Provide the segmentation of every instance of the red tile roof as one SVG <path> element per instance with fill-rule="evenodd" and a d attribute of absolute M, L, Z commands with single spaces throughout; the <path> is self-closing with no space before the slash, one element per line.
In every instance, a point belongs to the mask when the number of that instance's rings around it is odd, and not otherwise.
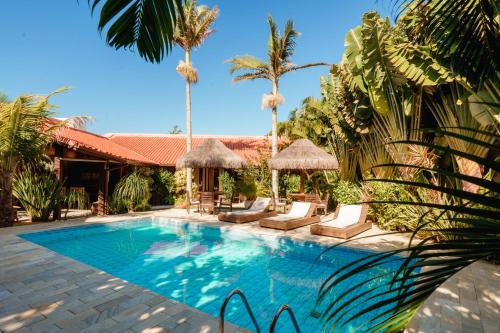
<path fill-rule="evenodd" d="M 126 147 L 154 161 L 161 166 L 175 166 L 177 159 L 186 152 L 186 139 L 184 134 L 143 134 L 112 133 L 104 135 L 112 141 L 124 147 Z M 218 139 L 230 149 L 245 158 L 251 161 L 258 157 L 258 150 L 270 150 L 270 142 L 268 138 L 263 136 L 220 136 L 198 135 L 193 135 L 193 149 L 200 144 L 208 137 L 214 137 Z"/>
<path fill-rule="evenodd" d="M 155 161 L 132 150 L 118 144 L 106 137 L 85 131 L 69 127 L 61 127 L 56 130 L 54 138 L 56 142 L 73 149 L 77 149 L 96 154 L 105 158 L 122 162 L 126 162 L 132 164 L 141 164 L 156 165 Z"/>

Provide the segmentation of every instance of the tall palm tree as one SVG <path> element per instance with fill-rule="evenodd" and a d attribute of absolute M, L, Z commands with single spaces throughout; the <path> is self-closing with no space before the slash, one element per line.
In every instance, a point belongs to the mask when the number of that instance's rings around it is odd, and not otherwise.
<path fill-rule="evenodd" d="M 55 126 L 49 127 L 47 119 L 52 115 L 51 109 L 54 107 L 49 103 L 49 98 L 54 94 L 50 94 L 45 96 L 23 95 L 10 102 L 5 99 L 0 99 L 0 227 L 4 227 L 12 225 L 14 221 L 14 214 L 12 206 L 12 187 L 13 177 L 20 162 L 32 160 L 42 154 L 46 146 L 51 139 L 51 133 Z"/>
<path fill-rule="evenodd" d="M 198 74 L 191 62 L 191 51 L 200 47 L 207 38 L 215 31 L 212 25 L 217 18 L 219 11 L 215 5 L 211 10 L 208 6 L 202 5 L 198 6 L 196 0 L 186 0 L 184 6 L 178 8 L 177 24 L 173 38 L 174 42 L 182 48 L 185 52 L 185 61 L 181 60 L 176 68 L 179 74 L 185 78 L 186 82 L 186 144 L 187 152 L 191 152 L 192 146 L 191 111 L 191 83 L 197 83 L 198 79 Z M 191 196 L 192 187 L 192 176 L 191 169 L 188 167 L 186 177 L 186 189 L 189 196 Z"/>
<path fill-rule="evenodd" d="M 171 51 L 176 23 L 177 18 L 176 13 L 176 7 L 180 8 L 182 5 L 182 0 L 88 0 L 92 13 L 99 12 L 99 17 L 98 28 L 101 33 L 107 26 L 106 41 L 108 45 L 117 49 L 135 47 L 141 57 L 150 62 L 160 62 Z"/>
<path fill-rule="evenodd" d="M 296 39 L 300 34 L 294 28 L 293 21 L 289 20 L 286 24 L 282 35 L 281 35 L 273 18 L 269 15 L 268 20 L 270 31 L 268 46 L 268 63 L 251 55 L 239 56 L 226 61 L 231 63 L 230 74 L 241 73 L 234 77 L 233 82 L 236 82 L 259 79 L 265 79 L 271 81 L 272 85 L 272 94 L 263 96 L 263 107 L 268 107 L 272 109 L 272 156 L 278 153 L 277 122 L 277 106 L 283 102 L 283 98 L 278 91 L 280 78 L 287 73 L 314 66 L 328 65 L 324 63 L 315 63 L 298 66 L 292 63 L 291 59 L 295 51 Z M 278 170 L 272 170 L 272 189 L 275 196 L 278 194 Z"/>

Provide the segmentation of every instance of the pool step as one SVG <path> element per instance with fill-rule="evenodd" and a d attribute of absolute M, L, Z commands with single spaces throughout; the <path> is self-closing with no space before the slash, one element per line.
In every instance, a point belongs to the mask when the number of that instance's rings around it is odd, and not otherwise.
<path fill-rule="evenodd" d="M 219 333 L 224 333 L 224 326 L 225 322 L 224 318 L 226 307 L 230 300 L 234 295 L 238 295 L 242 301 L 256 329 L 256 333 L 260 333 L 261 331 L 256 319 L 250 306 L 243 292 L 238 289 L 234 289 L 225 298 L 220 310 L 219 321 Z M 301 333 L 301 331 L 293 311 L 291 307 L 287 304 L 282 304 L 274 316 L 270 326 L 270 333 L 274 333 L 278 320 L 282 313 L 286 311 L 288 313 L 296 332 Z"/>

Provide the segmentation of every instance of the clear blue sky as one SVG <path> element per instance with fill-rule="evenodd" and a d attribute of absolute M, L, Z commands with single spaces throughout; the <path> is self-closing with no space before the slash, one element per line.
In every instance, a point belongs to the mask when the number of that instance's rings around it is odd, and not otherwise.
<path fill-rule="evenodd" d="M 174 69 L 184 54 L 178 48 L 160 64 L 147 63 L 132 51 L 117 51 L 105 45 L 105 38 L 97 32 L 96 18 L 92 18 L 86 0 L 40 0 L 1 0 L 0 5 L 0 29 L 2 36 L 0 55 L 0 90 L 12 98 L 22 93 L 47 93 L 63 86 L 72 86 L 72 90 L 54 98 L 52 102 L 59 106 L 58 112 L 61 117 L 85 114 L 95 116 L 97 121 L 88 128 L 98 133 L 124 132 L 166 133 L 175 125 L 185 129 L 185 83 Z M 215 25 L 217 31 L 191 57 L 199 72 L 200 81 L 192 90 L 193 134 L 227 134 L 262 135 L 270 131 L 271 113 L 260 109 L 262 95 L 272 90 L 268 81 L 256 81 L 233 84 L 225 60 L 237 55 L 251 54 L 265 59 L 268 34 L 267 15 L 272 14 L 281 28 L 289 17 L 294 20 L 296 29 L 301 32 L 293 61 L 297 64 L 321 61 L 332 63 L 338 62 L 343 51 L 343 38 L 348 29 L 359 24 L 363 13 L 369 10 L 377 10 L 383 15 L 388 15 L 389 1 L 361 0 L 317 0 L 255 0 L 251 1 L 217 0 L 198 1 L 210 5 L 218 4 L 220 16 Z M 279 120 L 286 119 L 290 110 L 298 106 L 303 98 L 311 95 L 319 96 L 319 78 L 328 72 L 327 68 L 312 68 L 284 76 L 280 89 L 287 102 L 279 108 Z"/>

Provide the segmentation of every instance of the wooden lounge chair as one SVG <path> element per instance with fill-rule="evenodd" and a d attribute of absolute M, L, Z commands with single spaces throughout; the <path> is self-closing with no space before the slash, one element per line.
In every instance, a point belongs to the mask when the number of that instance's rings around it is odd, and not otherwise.
<path fill-rule="evenodd" d="M 312 234 L 347 239 L 367 230 L 371 229 L 372 222 L 367 220 L 368 208 L 368 204 L 354 205 L 343 205 L 339 204 L 335 212 L 322 218 L 320 223 L 311 226 L 310 231 Z"/>
<path fill-rule="evenodd" d="M 271 203 L 271 198 L 260 198 L 258 197 L 252 204 L 248 209 L 239 211 L 229 212 L 222 212 L 218 214 L 218 220 L 223 221 L 237 223 L 245 223 L 258 220 L 260 219 L 277 215 L 276 211 L 269 211 L 269 207 Z"/>
<path fill-rule="evenodd" d="M 268 218 L 261 219 L 259 223 L 261 227 L 270 228 L 281 230 L 285 230 L 285 231 L 297 228 L 311 224 L 316 223 L 320 221 L 320 217 L 315 215 L 316 205 L 313 203 L 302 202 L 298 202 L 294 201 L 288 213 Z"/>
<path fill-rule="evenodd" d="M 190 213 L 191 207 L 194 206 L 198 208 L 198 212 L 201 212 L 201 208 L 200 204 L 201 204 L 199 197 L 199 194 L 197 199 L 190 198 L 192 197 L 188 194 L 187 205 L 187 211 L 189 215 Z"/>
<path fill-rule="evenodd" d="M 215 207 L 214 192 L 200 192 L 200 215 L 201 213 L 202 215 L 205 210 L 210 214 L 214 211 Z"/>

